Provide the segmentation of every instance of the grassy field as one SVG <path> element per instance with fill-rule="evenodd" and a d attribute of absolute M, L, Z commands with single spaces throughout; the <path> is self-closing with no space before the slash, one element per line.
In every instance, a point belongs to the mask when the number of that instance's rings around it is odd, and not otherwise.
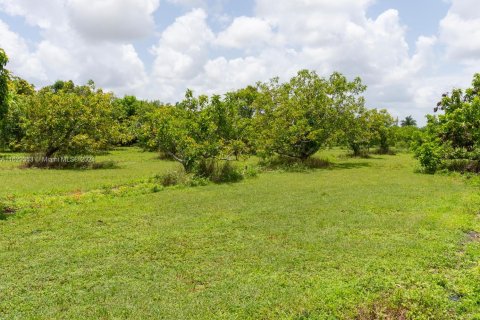
<path fill-rule="evenodd" d="M 112 169 L 98 170 L 68 170 L 20 169 L 18 163 L 14 162 L 0 161 L 0 180 L 2 183 L 0 190 L 0 198 L 9 195 L 14 195 L 18 196 L 38 194 L 57 194 L 72 191 L 84 191 L 111 186 L 136 182 L 152 176 L 156 174 L 163 173 L 178 167 L 174 162 L 158 161 L 158 154 L 143 152 L 135 148 L 126 148 L 113 151 L 106 155 L 100 156 L 96 158 L 96 162 L 105 162 L 114 161 L 116 168 Z M 5 157 L 11 157 L 16 155 L 8 154 L 4 154 Z"/>
<path fill-rule="evenodd" d="M 236 184 L 195 187 L 151 188 L 146 179 L 175 167 L 175 163 L 159 161 L 153 153 L 143 153 L 136 149 L 124 149 L 102 157 L 120 162 L 118 169 L 83 171 L 20 170 L 9 164 L 0 164 L 0 198 L 30 206 L 0 222 L 0 319 L 395 319 L 480 319 L 480 236 L 474 231 L 479 231 L 480 194 L 478 185 L 459 176 L 425 175 L 414 172 L 416 162 L 407 154 L 360 159 L 346 159 L 337 151 L 327 153 L 334 163 L 330 168 L 301 172 L 265 172 Z M 44 202 L 32 199 L 51 199 Z"/>

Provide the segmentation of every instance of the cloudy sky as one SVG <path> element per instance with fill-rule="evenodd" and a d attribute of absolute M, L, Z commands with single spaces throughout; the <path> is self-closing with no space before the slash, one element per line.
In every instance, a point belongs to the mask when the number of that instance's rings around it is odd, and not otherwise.
<path fill-rule="evenodd" d="M 172 102 L 182 97 L 187 87 L 198 93 L 220 93 L 278 76 L 285 80 L 302 68 L 314 69 L 321 75 L 327 76 L 333 71 L 339 71 L 351 77 L 360 76 L 369 87 L 367 94 L 368 107 L 388 108 L 394 115 L 401 117 L 412 114 L 421 122 L 425 114 L 430 112 L 443 92 L 470 84 L 474 72 L 480 72 L 480 14 L 478 0 L 202 0 L 0 0 L 0 44 L 11 58 L 9 69 L 40 87 L 60 79 L 71 79 L 81 84 L 92 78 L 98 85 L 120 94 L 133 94 L 145 98 Z"/>

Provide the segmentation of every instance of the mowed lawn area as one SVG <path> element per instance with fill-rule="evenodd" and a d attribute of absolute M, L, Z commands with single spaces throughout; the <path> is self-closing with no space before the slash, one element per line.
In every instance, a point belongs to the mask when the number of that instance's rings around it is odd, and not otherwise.
<path fill-rule="evenodd" d="M 17 169 L 11 164 L 0 164 L 0 198 L 23 200 L 33 197 L 55 198 L 67 194 L 77 195 L 76 201 L 60 201 L 21 210 L 0 220 L 0 319 L 480 319 L 480 237 L 479 233 L 480 190 L 475 178 L 469 180 L 459 175 L 426 175 L 415 172 L 416 161 L 408 154 L 393 156 L 375 156 L 370 159 L 347 159 L 339 149 L 318 156 L 329 156 L 334 164 L 328 168 L 301 172 L 270 171 L 234 184 L 168 188 L 118 194 L 114 191 L 86 197 L 81 195 L 99 189 L 118 189 L 117 185 L 131 184 L 178 167 L 175 163 L 159 160 L 154 153 L 144 153 L 136 149 L 124 149 L 103 157 L 119 162 L 118 168 L 86 171 Z"/>

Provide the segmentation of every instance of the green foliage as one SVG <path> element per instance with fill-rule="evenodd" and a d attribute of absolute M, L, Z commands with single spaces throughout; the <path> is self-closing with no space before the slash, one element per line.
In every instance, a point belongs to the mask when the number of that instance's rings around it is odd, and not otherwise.
<path fill-rule="evenodd" d="M 389 153 L 390 147 L 394 144 L 395 138 L 395 121 L 387 110 L 367 109 L 362 106 L 346 115 L 346 119 L 345 124 L 342 130 L 340 141 L 347 145 L 352 151 L 354 157 L 363 156 L 367 156 L 371 148 L 378 147 L 380 153 L 384 154 Z"/>
<path fill-rule="evenodd" d="M 358 96 L 366 89 L 359 78 L 350 83 L 342 74 L 335 73 L 328 79 L 321 78 L 314 71 L 302 70 L 287 83 L 280 83 L 278 79 L 273 79 L 268 83 L 260 84 L 258 96 L 255 103 L 257 111 L 256 119 L 257 147 L 260 155 L 266 158 L 278 155 L 302 160 L 306 160 L 331 142 L 345 124 L 346 115 L 356 111 L 359 107 L 363 105 L 364 99 Z"/>
<path fill-rule="evenodd" d="M 148 114 L 153 112 L 162 105 L 158 102 L 152 102 L 139 100 L 134 96 L 126 96 L 123 98 L 114 100 L 114 117 L 119 126 L 118 140 L 121 145 L 128 146 L 138 143 L 144 148 L 148 149 L 146 141 L 146 137 L 142 131 L 142 126 L 146 128 L 149 118 Z"/>
<path fill-rule="evenodd" d="M 438 125 L 438 134 L 442 142 L 450 144 L 453 149 L 464 149 L 469 152 L 473 151 L 479 147 L 480 139 L 480 74 L 476 74 L 472 82 L 472 88 L 467 89 L 464 93 L 461 89 L 454 89 L 451 95 L 445 95 L 438 106 L 446 113 L 438 116 L 438 122 L 429 122 L 429 125 Z"/>
<path fill-rule="evenodd" d="M 0 139 L 1 143 L 5 149 L 12 151 L 22 151 L 23 147 L 21 142 L 25 135 L 25 131 L 23 127 L 22 128 L 22 123 L 25 119 L 26 113 L 26 108 L 27 104 L 23 101 L 24 97 L 20 96 L 16 96 L 15 98 L 11 100 L 8 110 L 4 117 L 1 128 L 0 135 Z"/>
<path fill-rule="evenodd" d="M 12 151 L 22 151 L 22 146 L 21 142 L 25 135 L 25 131 L 22 127 L 22 123 L 25 119 L 26 113 L 26 107 L 28 104 L 24 101 L 28 96 L 32 96 L 36 93 L 34 86 L 27 81 L 21 78 L 15 76 L 11 76 L 8 83 L 9 87 L 9 93 L 10 97 L 8 110 L 4 116 L 3 120 L 0 124 L 0 144 L 5 149 Z"/>
<path fill-rule="evenodd" d="M 1 47 L 0 50 L 0 124 L 8 110 L 8 100 L 9 92 L 8 88 L 9 74 L 8 70 L 5 68 L 8 62 L 8 57 L 5 52 Z"/>
<path fill-rule="evenodd" d="M 238 159 L 247 149 L 244 139 L 244 118 L 238 116 L 236 105 L 231 103 L 227 103 L 218 96 L 210 98 L 203 96 L 195 98 L 191 91 L 187 91 L 185 99 L 176 105 L 159 108 L 151 114 L 147 126 L 142 130 L 149 133 L 150 138 L 147 144 L 152 147 L 156 146 L 160 151 L 181 163 L 187 173 L 197 173 L 202 176 L 201 168 L 206 162 L 223 160 L 228 161 Z"/>
<path fill-rule="evenodd" d="M 420 163 L 425 170 L 426 173 L 435 173 L 441 165 L 442 161 L 442 156 L 444 151 L 440 145 L 436 143 L 432 142 L 427 142 L 429 143 L 424 143 L 417 147 L 415 151 L 415 156 L 419 159 Z"/>
<path fill-rule="evenodd" d="M 448 168 L 458 168 L 458 163 L 466 163 L 465 167 L 462 171 L 468 171 L 476 166 L 471 164 L 480 159 L 480 74 L 476 74 L 472 82 L 472 87 L 465 90 L 458 89 L 454 89 L 451 94 L 444 94 L 435 111 L 445 111 L 442 115 L 428 116 L 428 123 L 424 134 L 421 141 L 418 145 L 416 155 L 421 161 L 422 166 L 429 165 L 429 163 L 421 160 L 425 158 L 434 158 L 433 162 L 436 166 L 425 167 L 427 171 L 433 171 L 442 166 Z M 454 166 L 447 164 L 453 160 L 468 160 L 466 161 L 456 161 Z"/>
<path fill-rule="evenodd" d="M 421 141 L 422 133 L 422 129 L 418 128 L 414 126 L 401 126 L 399 127 L 395 127 L 393 128 L 395 139 L 395 147 L 402 149 L 410 150 L 417 144 Z"/>
<path fill-rule="evenodd" d="M 368 123 L 367 110 L 363 106 L 359 106 L 358 110 L 353 110 L 353 112 L 346 114 L 345 123 L 339 137 L 339 143 L 342 145 L 346 145 L 350 148 L 353 153 L 353 156 L 357 157 L 362 155 L 365 156 L 368 154 L 368 150 L 371 144 L 371 136 L 372 132 L 369 130 Z"/>
<path fill-rule="evenodd" d="M 11 76 L 10 79 L 9 84 L 9 88 L 10 92 L 16 95 L 30 96 L 35 94 L 35 86 L 27 81 L 27 80 L 21 78 L 17 76 Z"/>
<path fill-rule="evenodd" d="M 24 149 L 33 154 L 48 158 L 66 156 L 90 155 L 106 149 L 114 143 L 118 136 L 117 125 L 113 118 L 112 95 L 104 93 L 100 90 L 95 91 L 89 86 L 76 87 L 70 81 L 61 85 L 57 82 L 54 86 L 45 88 L 35 95 L 25 97 L 21 102 L 25 111 L 25 118 L 22 122 L 22 128 L 25 132 L 22 142 Z"/>
<path fill-rule="evenodd" d="M 379 146 L 379 151 L 381 154 L 385 154 L 389 153 L 390 149 L 395 143 L 394 126 L 396 122 L 394 118 L 389 114 L 387 110 L 383 109 L 381 110 L 373 109 L 367 111 L 367 127 L 370 134 L 370 146 Z"/>

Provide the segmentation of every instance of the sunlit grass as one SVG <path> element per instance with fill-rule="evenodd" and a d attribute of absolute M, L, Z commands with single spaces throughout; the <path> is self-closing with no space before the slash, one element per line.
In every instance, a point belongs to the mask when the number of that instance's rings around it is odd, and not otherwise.
<path fill-rule="evenodd" d="M 0 192 L 0 198 L 9 195 L 19 196 L 24 195 L 51 193 L 59 193 L 73 191 L 85 191 L 103 187 L 107 185 L 114 186 L 120 184 L 124 184 L 148 178 L 156 174 L 164 173 L 174 168 L 178 168 L 178 164 L 174 162 L 162 161 L 158 161 L 158 154 L 150 152 L 143 152 L 136 148 L 124 148 L 96 157 L 96 162 L 102 162 L 111 161 L 115 163 L 115 167 L 110 169 L 86 170 L 56 170 L 34 169 L 21 169 L 21 163 L 15 162 L 0 161 L 0 179 L 1 183 Z M 6 156 L 13 156 L 13 154 L 7 154 Z"/>
<path fill-rule="evenodd" d="M 0 319 L 52 319 L 56 318 L 77 319 L 215 319 L 344 319 L 399 318 L 403 316 L 414 319 L 472 319 L 480 316 L 480 247 L 472 232 L 480 231 L 477 213 L 480 205 L 478 188 L 457 176 L 425 175 L 414 173 L 415 162 L 410 155 L 376 156 L 370 159 L 351 159 L 342 157 L 342 151 L 334 150 L 318 156 L 334 162 L 329 168 L 300 172 L 266 172 L 237 184 L 209 185 L 204 187 L 164 189 L 157 193 L 91 198 L 75 203 L 43 208 L 0 221 Z M 92 189 L 145 177 L 177 164 L 155 160 L 155 155 L 132 149 L 108 154 L 120 163 L 121 169 L 98 171 L 51 171 L 0 169 L 0 176 L 16 186 L 0 193 L 27 196 L 31 192 L 68 191 L 85 188 Z M 30 186 L 28 175 L 41 182 L 38 188 Z"/>

